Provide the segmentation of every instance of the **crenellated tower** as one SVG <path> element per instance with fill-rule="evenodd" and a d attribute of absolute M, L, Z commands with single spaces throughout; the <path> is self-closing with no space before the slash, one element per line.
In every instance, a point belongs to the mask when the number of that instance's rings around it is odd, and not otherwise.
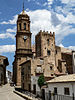
<path fill-rule="evenodd" d="M 43 33 L 41 29 L 40 32 L 36 35 L 35 39 L 36 49 L 35 47 L 36 51 L 36 57 L 40 57 L 40 56 L 44 57 L 47 56 L 51 56 L 55 54 L 55 33 L 53 32 L 54 33 L 50 32 L 50 33 L 43 31 Z"/>

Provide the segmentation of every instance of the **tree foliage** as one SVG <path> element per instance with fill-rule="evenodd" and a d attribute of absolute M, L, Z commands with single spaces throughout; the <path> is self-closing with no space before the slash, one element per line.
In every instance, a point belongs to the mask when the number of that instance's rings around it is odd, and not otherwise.
<path fill-rule="evenodd" d="M 40 88 L 44 85 L 45 80 L 43 75 L 40 75 L 38 79 L 38 84 Z"/>

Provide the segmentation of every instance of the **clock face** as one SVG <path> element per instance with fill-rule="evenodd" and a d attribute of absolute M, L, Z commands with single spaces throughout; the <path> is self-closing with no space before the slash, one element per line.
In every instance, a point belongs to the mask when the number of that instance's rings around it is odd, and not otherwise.
<path fill-rule="evenodd" d="M 27 38 L 27 36 L 24 36 L 24 40 L 28 39 Z"/>

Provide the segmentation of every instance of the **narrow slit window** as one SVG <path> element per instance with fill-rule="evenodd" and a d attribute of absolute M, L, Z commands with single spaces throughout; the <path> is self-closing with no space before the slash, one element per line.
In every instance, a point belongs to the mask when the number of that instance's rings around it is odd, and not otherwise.
<path fill-rule="evenodd" d="M 26 30 L 26 23 L 24 23 L 24 30 Z"/>
<path fill-rule="evenodd" d="M 19 30 L 21 30 L 21 22 L 19 25 Z"/>
<path fill-rule="evenodd" d="M 49 47 L 49 39 L 47 39 L 47 43 Z"/>

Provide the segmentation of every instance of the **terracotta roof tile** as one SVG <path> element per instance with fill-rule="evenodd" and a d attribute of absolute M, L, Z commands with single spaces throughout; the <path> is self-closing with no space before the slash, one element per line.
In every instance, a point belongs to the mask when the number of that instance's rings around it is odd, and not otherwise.
<path fill-rule="evenodd" d="M 46 82 L 49 83 L 58 83 L 71 82 L 75 82 L 75 74 L 71 74 L 69 75 L 65 75 L 57 77 L 55 77 L 55 78 L 48 81 Z"/>

